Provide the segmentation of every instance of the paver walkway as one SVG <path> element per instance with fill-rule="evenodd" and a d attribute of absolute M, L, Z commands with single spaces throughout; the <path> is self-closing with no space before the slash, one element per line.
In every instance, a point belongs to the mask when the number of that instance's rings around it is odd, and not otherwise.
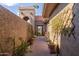
<path fill-rule="evenodd" d="M 51 56 L 48 46 L 46 40 L 44 36 L 38 36 L 35 40 L 32 46 L 32 52 L 31 52 L 25 55 L 32 56 Z"/>

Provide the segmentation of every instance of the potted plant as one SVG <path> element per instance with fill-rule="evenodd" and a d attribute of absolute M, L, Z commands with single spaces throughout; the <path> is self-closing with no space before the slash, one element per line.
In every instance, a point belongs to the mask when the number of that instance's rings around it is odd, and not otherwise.
<path fill-rule="evenodd" d="M 49 39 L 48 46 L 50 50 L 51 55 L 52 54 L 56 53 L 56 46 L 53 42 L 52 43 Z"/>

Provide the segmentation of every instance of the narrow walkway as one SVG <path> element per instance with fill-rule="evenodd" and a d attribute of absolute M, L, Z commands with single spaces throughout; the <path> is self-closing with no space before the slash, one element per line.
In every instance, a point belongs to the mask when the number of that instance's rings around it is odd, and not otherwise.
<path fill-rule="evenodd" d="M 51 56 L 48 46 L 46 40 L 44 36 L 38 36 L 35 40 L 32 46 L 32 52 L 31 52 L 25 55 L 30 56 Z"/>

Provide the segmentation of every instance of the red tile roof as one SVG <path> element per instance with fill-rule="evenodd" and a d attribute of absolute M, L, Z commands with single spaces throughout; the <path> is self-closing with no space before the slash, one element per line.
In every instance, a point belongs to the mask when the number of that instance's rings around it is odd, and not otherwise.
<path fill-rule="evenodd" d="M 41 16 L 35 16 L 35 21 L 43 21 L 43 17 Z"/>

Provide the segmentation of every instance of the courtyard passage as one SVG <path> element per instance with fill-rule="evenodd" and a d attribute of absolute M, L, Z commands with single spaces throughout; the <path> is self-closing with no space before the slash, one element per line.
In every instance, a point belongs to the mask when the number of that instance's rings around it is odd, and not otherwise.
<path fill-rule="evenodd" d="M 31 48 L 31 52 L 30 52 L 25 55 L 32 56 L 51 56 L 53 54 L 50 54 L 50 51 L 47 44 L 46 39 L 44 36 L 38 36 L 33 43 L 32 47 Z M 55 55 L 54 53 L 53 55 Z"/>

